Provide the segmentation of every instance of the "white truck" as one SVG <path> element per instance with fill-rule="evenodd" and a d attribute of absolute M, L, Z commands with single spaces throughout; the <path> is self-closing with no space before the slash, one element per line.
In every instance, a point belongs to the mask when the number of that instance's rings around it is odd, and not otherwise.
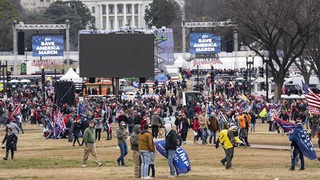
<path fill-rule="evenodd" d="M 296 77 L 291 77 L 285 80 L 286 81 L 282 84 L 285 85 L 299 85 L 302 90 L 302 81 L 305 82 L 304 78 L 302 77 L 304 76 L 298 76 Z M 310 76 L 309 83 L 309 87 L 311 88 L 315 88 L 320 89 L 319 78 L 316 76 Z"/>
<path fill-rule="evenodd" d="M 164 67 L 164 71 L 165 75 L 169 76 L 167 77 L 169 78 L 174 82 L 179 81 L 179 67 L 174 65 L 165 65 Z"/>

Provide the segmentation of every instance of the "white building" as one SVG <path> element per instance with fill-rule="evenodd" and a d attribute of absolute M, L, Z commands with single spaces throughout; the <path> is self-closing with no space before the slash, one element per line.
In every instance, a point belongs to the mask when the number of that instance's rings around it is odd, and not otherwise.
<path fill-rule="evenodd" d="M 95 18 L 95 22 L 94 23 L 97 29 L 106 30 L 119 30 L 119 28 L 127 25 L 133 27 L 141 28 L 145 28 L 146 24 L 144 19 L 145 15 L 145 9 L 149 8 L 149 4 L 152 3 L 152 0 L 80 0 L 90 9 L 91 13 Z"/>
<path fill-rule="evenodd" d="M 35 12 L 42 12 L 46 10 L 50 5 L 52 3 L 57 0 L 20 0 L 20 3 L 22 7 L 23 7 L 26 12 L 34 13 Z"/>
<path fill-rule="evenodd" d="M 127 25 L 132 27 L 141 28 L 145 28 L 146 24 L 144 19 L 145 15 L 145 9 L 149 8 L 149 4 L 151 4 L 154 0 L 79 0 L 87 6 L 90 10 L 91 14 L 95 19 L 93 23 L 97 29 L 104 30 L 119 30 L 119 28 Z M 50 5 L 50 4 L 58 0 L 20 0 L 20 3 L 24 9 L 28 12 L 42 12 L 46 10 Z M 63 1 L 71 1 L 69 0 L 60 0 Z"/>

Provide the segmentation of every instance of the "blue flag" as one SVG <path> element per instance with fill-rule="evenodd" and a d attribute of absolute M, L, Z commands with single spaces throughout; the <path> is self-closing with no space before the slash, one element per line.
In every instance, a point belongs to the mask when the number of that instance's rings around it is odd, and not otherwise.
<path fill-rule="evenodd" d="M 298 145 L 300 149 L 304 156 L 311 160 L 317 159 L 317 156 L 313 145 L 309 136 L 309 135 L 306 130 L 304 130 L 301 123 L 298 123 L 295 128 L 293 132 L 293 139 Z"/>
<path fill-rule="evenodd" d="M 175 152 L 174 158 L 173 159 L 173 163 L 176 170 L 177 175 L 181 174 L 185 174 L 191 171 L 191 165 L 189 160 L 188 155 L 185 150 L 181 147 L 179 146 Z M 155 142 L 154 143 L 158 152 L 167 158 L 167 154 L 165 148 L 165 140 L 162 139 Z"/>
<path fill-rule="evenodd" d="M 86 109 L 85 108 L 83 104 L 82 103 L 78 103 L 78 105 L 77 114 L 80 115 L 84 114 Z"/>
<path fill-rule="evenodd" d="M 289 131 L 293 132 L 291 131 L 295 128 L 295 124 L 292 123 L 287 121 L 283 120 L 280 118 L 274 116 L 273 119 L 274 117 L 274 119 L 284 131 L 286 133 L 291 132 Z"/>

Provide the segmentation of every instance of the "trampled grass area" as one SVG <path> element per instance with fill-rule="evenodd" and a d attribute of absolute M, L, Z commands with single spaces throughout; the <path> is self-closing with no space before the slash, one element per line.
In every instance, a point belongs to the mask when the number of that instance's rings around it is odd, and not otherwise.
<path fill-rule="evenodd" d="M 25 134 L 19 134 L 18 151 L 16 151 L 14 161 L 10 160 L 6 161 L 0 159 L 0 179 L 103 179 L 134 179 L 133 172 L 133 166 L 131 149 L 126 157 L 126 163 L 128 167 L 118 167 L 115 160 L 120 154 L 117 148 L 117 142 L 115 137 L 110 141 L 105 141 L 105 132 L 103 138 L 97 142 L 97 154 L 99 158 L 104 165 L 101 167 L 96 167 L 91 155 L 86 168 L 80 168 L 83 154 L 83 147 L 74 146 L 65 139 L 46 139 L 42 138 L 42 131 L 36 130 L 27 130 Z M 216 179 L 273 179 L 277 178 L 281 179 L 319 179 L 320 175 L 319 168 L 320 164 L 317 160 L 313 161 L 306 159 L 306 169 L 303 171 L 289 171 L 290 163 L 290 150 L 264 149 L 239 147 L 235 149 L 235 154 L 233 162 L 234 169 L 230 170 L 226 170 L 219 161 L 224 157 L 224 152 L 221 147 L 217 149 L 212 145 L 199 145 L 182 145 L 187 152 L 191 163 L 192 171 L 187 174 L 179 176 L 175 179 L 201 180 Z M 249 133 L 249 141 L 254 145 L 265 145 L 290 146 L 287 135 L 278 134 L 274 132 L 268 133 L 268 124 L 258 124 L 256 133 Z M 169 173 L 169 169 L 166 160 L 158 152 L 156 160 L 156 179 L 165 179 Z M 25 128 L 39 128 L 41 127 L 30 125 Z M 188 136 L 189 141 L 193 139 L 191 131 Z M 313 142 L 317 150 L 317 139 L 313 139 Z M 1 157 L 5 155 L 5 150 L 0 150 Z M 5 133 L 1 130 L 0 135 L 1 139 Z"/>

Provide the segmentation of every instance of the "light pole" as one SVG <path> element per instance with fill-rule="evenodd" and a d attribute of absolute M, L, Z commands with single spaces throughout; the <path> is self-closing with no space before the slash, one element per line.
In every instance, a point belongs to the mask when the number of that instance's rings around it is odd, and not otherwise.
<path fill-rule="evenodd" d="M 211 65 L 211 78 L 210 76 L 211 80 L 212 96 L 212 105 L 214 105 L 215 94 L 214 91 L 214 67 L 212 63 Z"/>
<path fill-rule="evenodd" d="M 249 84 L 248 82 L 249 86 L 249 94 L 250 96 L 252 92 L 250 91 L 252 91 L 251 86 L 251 71 L 252 67 L 254 64 L 254 56 L 255 56 L 253 52 L 251 56 L 252 58 L 251 62 L 249 58 L 248 64 L 249 66 L 249 82 L 248 80 Z"/>
<path fill-rule="evenodd" d="M 25 48 L 26 62 L 27 60 L 27 52 L 28 48 Z"/>
<path fill-rule="evenodd" d="M 269 102 L 269 88 L 268 75 L 268 71 L 269 55 L 266 51 L 263 51 L 261 52 L 263 63 L 265 63 L 266 79 L 266 88 L 265 86 L 266 92 L 266 101 Z"/>
<path fill-rule="evenodd" d="M 45 66 L 41 65 L 41 73 L 42 87 L 42 104 L 44 107 L 45 103 L 45 72 L 44 67 Z"/>
<path fill-rule="evenodd" d="M 200 91 L 199 78 L 200 69 L 199 71 L 199 65 L 197 65 L 197 91 Z"/>
<path fill-rule="evenodd" d="M 268 98 L 269 94 L 269 86 L 268 77 L 268 73 L 269 69 L 268 71 L 268 65 L 269 61 L 267 57 L 265 60 L 266 68 L 266 99 L 268 103 L 269 101 L 269 96 Z"/>

